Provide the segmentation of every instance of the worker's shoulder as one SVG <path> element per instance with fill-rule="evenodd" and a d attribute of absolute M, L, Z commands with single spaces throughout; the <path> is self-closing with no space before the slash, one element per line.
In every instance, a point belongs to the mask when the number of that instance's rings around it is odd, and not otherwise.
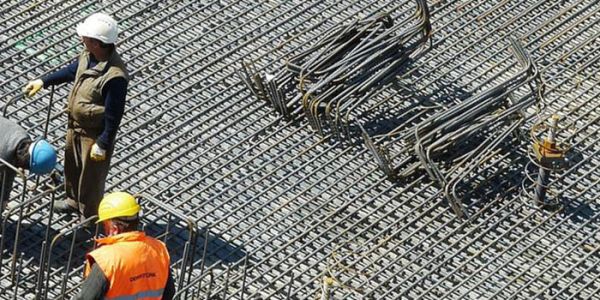
<path fill-rule="evenodd" d="M 155 245 L 166 248 L 164 242 L 154 237 L 146 235 L 145 238 L 145 242 L 154 244 Z"/>
<path fill-rule="evenodd" d="M 146 236 L 145 241 L 147 244 L 151 244 L 154 249 L 160 253 L 160 255 L 165 256 L 168 258 L 169 256 L 168 250 L 164 242 L 160 240 L 150 236 Z"/>
<path fill-rule="evenodd" d="M 125 65 L 110 65 L 107 71 L 107 73 L 109 80 L 111 80 L 115 78 L 123 78 L 126 80 L 124 81 L 129 81 L 129 75 Z"/>
<path fill-rule="evenodd" d="M 123 60 L 119 53 L 115 50 L 113 54 L 110 59 L 110 67 L 116 70 L 120 70 L 122 72 L 126 74 L 128 74 L 126 62 Z"/>
<path fill-rule="evenodd" d="M 10 124 L 12 126 L 16 125 L 16 122 L 13 121 L 3 116 L 0 116 L 0 125 L 4 126 L 4 125 L 8 126 Z M 6 127 L 2 127 L 3 129 Z"/>
<path fill-rule="evenodd" d="M 6 134 L 6 135 L 15 136 L 19 136 L 19 135 L 24 137 L 27 136 L 27 131 L 16 122 L 5 117 L 1 116 L 0 117 L 0 129 L 2 129 L 2 132 Z"/>

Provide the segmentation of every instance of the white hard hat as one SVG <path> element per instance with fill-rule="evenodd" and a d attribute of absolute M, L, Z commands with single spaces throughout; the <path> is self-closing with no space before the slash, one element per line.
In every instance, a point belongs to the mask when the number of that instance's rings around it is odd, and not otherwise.
<path fill-rule="evenodd" d="M 76 31 L 79 36 L 93 38 L 101 41 L 106 44 L 113 44 L 116 42 L 118 33 L 117 22 L 110 16 L 106 14 L 102 13 L 95 13 L 86 18 L 83 23 L 78 24 Z"/>

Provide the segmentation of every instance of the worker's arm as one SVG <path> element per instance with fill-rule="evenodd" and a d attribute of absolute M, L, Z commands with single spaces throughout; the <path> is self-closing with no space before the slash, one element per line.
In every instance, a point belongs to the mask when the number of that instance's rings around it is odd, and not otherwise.
<path fill-rule="evenodd" d="M 107 150 L 113 145 L 124 111 L 125 101 L 127 89 L 127 81 L 121 77 L 110 79 L 104 86 L 102 92 L 104 99 L 105 108 L 104 117 L 104 130 L 95 142 L 101 148 Z"/>
<path fill-rule="evenodd" d="M 74 82 L 78 66 L 78 60 L 76 59 L 71 63 L 63 68 L 58 70 L 53 73 L 47 75 L 42 78 L 43 83 L 43 87 L 46 88 L 50 86 L 57 85 L 67 82 Z"/>
<path fill-rule="evenodd" d="M 169 273 L 167 281 L 165 288 L 163 292 L 162 300 L 172 300 L 175 294 L 175 286 L 171 270 L 169 270 Z"/>
<path fill-rule="evenodd" d="M 83 283 L 80 291 L 72 300 L 98 300 L 103 299 L 109 287 L 108 281 L 105 276 L 101 269 L 97 264 L 93 264 L 90 272 L 88 276 Z"/>

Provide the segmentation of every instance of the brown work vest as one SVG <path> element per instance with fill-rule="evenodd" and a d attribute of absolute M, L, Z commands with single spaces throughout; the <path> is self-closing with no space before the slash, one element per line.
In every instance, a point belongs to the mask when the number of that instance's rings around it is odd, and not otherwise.
<path fill-rule="evenodd" d="M 121 59 L 116 50 L 112 52 L 107 61 L 101 61 L 93 68 L 87 69 L 90 53 L 85 49 L 80 55 L 78 61 L 78 67 L 73 87 L 69 95 L 67 106 L 69 113 L 69 127 L 82 134 L 93 137 L 97 137 L 104 130 L 104 99 L 102 95 L 102 90 L 104 86 L 110 79 L 122 77 L 128 80 L 128 74 L 124 63 Z"/>

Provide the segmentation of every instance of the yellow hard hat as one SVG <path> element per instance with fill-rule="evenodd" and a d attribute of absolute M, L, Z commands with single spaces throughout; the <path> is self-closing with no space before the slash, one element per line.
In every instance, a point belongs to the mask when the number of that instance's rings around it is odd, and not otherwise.
<path fill-rule="evenodd" d="M 141 209 L 139 205 L 131 194 L 124 192 L 114 192 L 104 196 L 100 203 L 98 211 L 98 219 L 96 223 L 115 218 L 122 217 L 130 217 L 138 214 Z"/>

